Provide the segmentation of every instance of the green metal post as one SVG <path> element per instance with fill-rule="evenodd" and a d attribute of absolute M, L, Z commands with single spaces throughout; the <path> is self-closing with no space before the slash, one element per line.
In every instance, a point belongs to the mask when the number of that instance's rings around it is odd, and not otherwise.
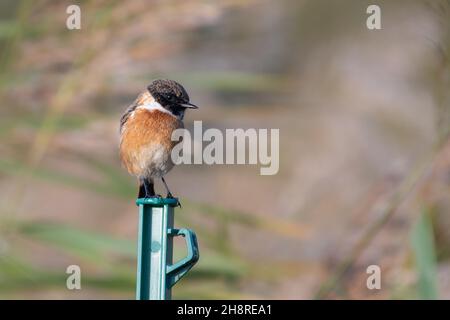
<path fill-rule="evenodd" d="M 143 198 L 136 200 L 139 207 L 138 247 L 137 266 L 137 277 L 136 300 L 167 300 L 171 299 L 171 288 L 177 282 L 188 272 L 199 259 L 199 253 L 195 233 L 187 229 L 174 229 L 174 208 L 178 205 L 178 200 L 173 198 Z M 173 255 L 173 237 L 182 235 L 181 236 L 185 237 L 187 246 L 188 256 L 174 264 L 172 263 Z"/>

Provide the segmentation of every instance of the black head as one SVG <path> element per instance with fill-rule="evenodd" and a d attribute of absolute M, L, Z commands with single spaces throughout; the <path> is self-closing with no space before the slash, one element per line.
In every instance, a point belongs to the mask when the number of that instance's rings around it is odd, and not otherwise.
<path fill-rule="evenodd" d="M 183 114 L 187 108 L 195 109 L 199 108 L 197 106 L 191 103 L 188 95 L 184 87 L 175 81 L 166 79 L 160 79 L 158 80 L 154 80 L 147 88 L 150 93 L 157 102 L 162 106 L 176 115 Z"/>

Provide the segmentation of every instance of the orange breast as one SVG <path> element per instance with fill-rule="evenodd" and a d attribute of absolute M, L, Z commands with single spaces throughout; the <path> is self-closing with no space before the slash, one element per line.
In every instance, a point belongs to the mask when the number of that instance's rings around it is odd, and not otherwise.
<path fill-rule="evenodd" d="M 143 174 L 144 164 L 148 161 L 142 157 L 149 157 L 149 153 L 142 151 L 150 149 L 154 146 L 162 146 L 164 150 L 170 153 L 176 142 L 171 141 L 172 132 L 176 129 L 184 127 L 182 121 L 167 113 L 156 110 L 151 111 L 137 108 L 133 115 L 129 117 L 123 128 L 120 145 L 120 156 L 123 164 L 131 174 L 139 176 Z"/>

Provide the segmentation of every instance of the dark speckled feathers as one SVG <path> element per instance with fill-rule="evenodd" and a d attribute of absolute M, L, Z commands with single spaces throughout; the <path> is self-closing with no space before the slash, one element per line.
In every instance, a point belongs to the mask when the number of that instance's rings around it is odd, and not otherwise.
<path fill-rule="evenodd" d="M 120 120 L 120 133 L 122 133 L 124 126 L 131 115 L 135 110 L 138 106 L 138 104 L 134 103 L 128 107 L 125 112 L 122 116 Z"/>
<path fill-rule="evenodd" d="M 189 96 L 183 86 L 172 80 L 163 79 L 159 80 L 155 80 L 148 86 L 148 90 L 155 99 L 157 101 L 163 106 L 171 103 L 178 102 L 189 102 L 190 100 Z"/>
<path fill-rule="evenodd" d="M 152 97 L 148 91 L 144 91 L 146 92 L 141 93 L 135 100 L 126 110 L 122 116 L 120 122 L 120 133 L 122 133 L 124 126 L 130 117 L 133 113 L 139 106 L 149 102 L 152 100 Z"/>

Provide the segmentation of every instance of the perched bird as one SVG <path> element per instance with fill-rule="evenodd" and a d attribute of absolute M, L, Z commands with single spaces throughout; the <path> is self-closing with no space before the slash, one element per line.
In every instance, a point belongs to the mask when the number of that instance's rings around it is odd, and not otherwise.
<path fill-rule="evenodd" d="M 183 86 L 172 80 L 154 80 L 137 98 L 127 109 L 121 118 L 120 125 L 120 156 L 122 163 L 129 173 L 137 177 L 139 181 L 139 189 L 138 198 L 161 197 L 154 192 L 154 180 L 161 177 L 167 191 L 167 197 L 173 197 L 164 179 L 164 175 L 168 173 L 174 166 L 171 157 L 171 150 L 178 143 L 171 140 L 172 132 L 179 128 L 184 128 L 183 119 L 186 108 L 197 109 L 198 107 L 190 102 L 190 98 Z"/>

